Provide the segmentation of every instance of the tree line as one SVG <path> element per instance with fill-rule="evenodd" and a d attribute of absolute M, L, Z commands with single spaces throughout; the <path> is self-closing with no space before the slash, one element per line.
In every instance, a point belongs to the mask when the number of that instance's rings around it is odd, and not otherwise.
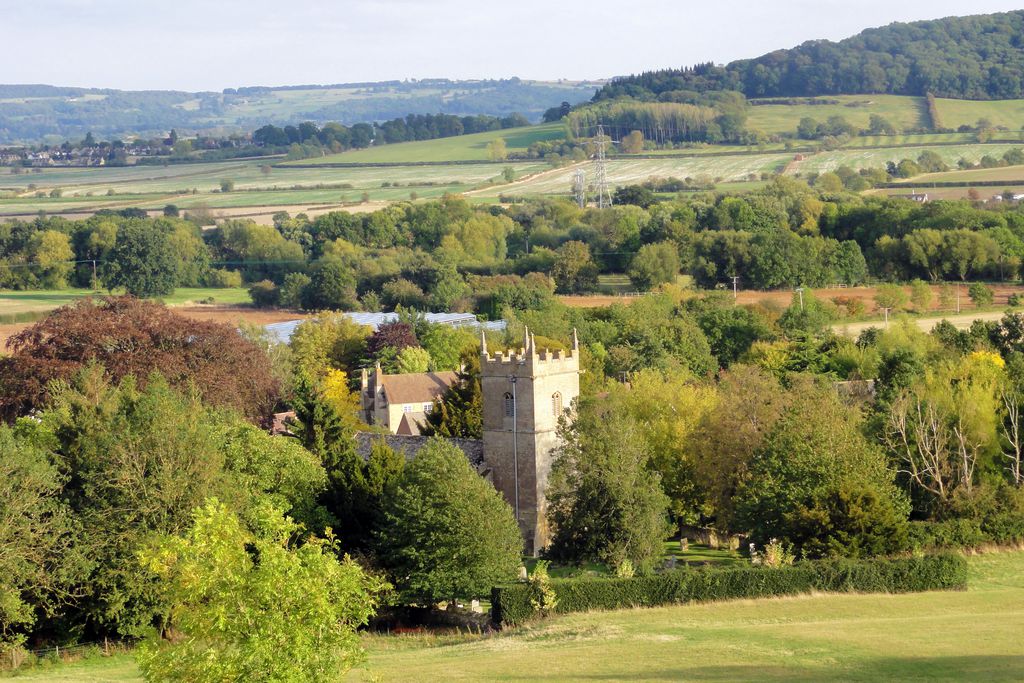
<path fill-rule="evenodd" d="M 355 631 L 378 612 L 409 605 L 438 606 L 485 595 L 494 584 L 515 579 L 522 544 L 509 506 L 451 443 L 433 440 L 410 461 L 378 442 L 361 452 L 354 437 L 361 421 L 350 381 L 366 363 L 389 362 L 401 373 L 461 364 L 460 381 L 435 403 L 427 430 L 440 436 L 480 436 L 479 346 L 474 334 L 432 325 L 411 311 L 374 331 L 329 314 L 302 323 L 287 346 L 274 345 L 261 330 L 189 321 L 152 302 L 115 298 L 84 301 L 58 311 L 18 336 L 0 371 L 5 426 L 1 427 L 0 565 L 5 595 L 0 631 L 5 647 L 111 636 L 143 638 L 138 661 L 151 679 L 194 680 L 227 665 L 246 671 L 318 668 L 336 677 L 361 659 Z M 493 349 L 515 344 L 528 325 L 542 347 L 565 349 L 576 332 L 581 348 L 581 397 L 564 422 L 549 484 L 550 559 L 569 566 L 595 561 L 620 575 L 658 571 L 665 540 L 695 525 L 746 536 L 756 558 L 769 544 L 789 558 L 860 557 L 1024 539 L 1024 481 L 1019 444 L 1024 316 L 1015 314 L 962 331 L 945 324 L 928 335 L 911 324 L 869 330 L 854 341 L 829 330 L 829 304 L 806 290 L 785 309 L 735 305 L 730 296 L 662 285 L 656 293 L 607 308 L 573 309 L 552 298 L 504 302 L 507 331 L 488 333 Z M 289 436 L 271 436 L 257 427 L 283 406 L 296 411 Z M 276 647 L 247 644 L 255 624 L 271 644 L 290 643 L 297 655 L 284 663 Z"/>
<path fill-rule="evenodd" d="M 882 93 L 923 96 L 928 93 L 947 98 L 992 100 L 1024 97 L 1024 54 L 1016 38 L 1024 28 L 1024 11 L 1003 13 L 894 24 L 866 30 L 842 41 L 813 40 L 793 49 L 776 51 L 754 59 L 733 61 L 724 67 L 708 63 L 681 69 L 665 69 L 614 79 L 595 94 L 594 101 L 627 97 L 644 100 L 665 99 L 679 92 L 738 91 L 749 97 L 797 97 L 821 95 Z"/>
<path fill-rule="evenodd" d="M 464 453 L 440 440 L 422 447 L 413 463 L 373 438 L 368 453 L 357 452 L 357 404 L 339 372 L 317 364 L 325 330 L 306 329 L 292 348 L 270 347 L 259 328 L 245 330 L 181 317 L 160 305 L 126 297 L 83 301 L 57 311 L 19 336 L 0 363 L 4 423 L 0 425 L 0 570 L 0 645 L 6 657 L 25 656 L 20 648 L 110 638 L 137 642 L 136 657 L 147 680 L 207 680 L 226 670 L 250 679 L 269 672 L 307 680 L 336 680 L 364 657 L 357 633 L 376 613 L 409 605 L 433 606 L 486 595 L 492 586 L 515 578 L 521 559 L 521 539 L 509 505 L 471 466 Z M 393 353 L 406 323 L 363 341 L 377 354 Z M 272 412 L 285 406 L 297 412 L 287 436 L 266 432 Z M 422 342 L 436 350 L 446 346 L 420 326 Z"/>
<path fill-rule="evenodd" d="M 333 121 L 320 126 L 311 121 L 280 127 L 271 124 L 267 124 L 255 130 L 251 136 L 256 145 L 272 148 L 289 148 L 294 145 L 299 146 L 291 150 L 294 156 L 303 153 L 308 157 L 321 153 L 324 149 L 334 152 L 392 143 L 442 138 L 530 125 L 529 120 L 519 114 L 497 117 L 484 115 L 460 116 L 440 113 L 436 114 L 412 114 L 382 122 L 360 123 L 348 126 Z"/>
<path fill-rule="evenodd" d="M 580 208 L 563 199 L 533 200 L 508 207 L 476 207 L 454 194 L 431 202 L 399 204 L 369 213 L 330 212 L 315 218 L 278 213 L 273 226 L 232 219 L 206 231 L 188 217 L 145 218 L 110 212 L 84 220 L 46 218 L 0 225 L 0 286 L 17 289 L 63 288 L 69 285 L 127 291 L 140 296 L 164 296 L 179 286 L 250 286 L 257 304 L 316 310 L 392 310 L 399 306 L 428 310 L 468 310 L 496 317 L 504 305 L 596 290 L 601 274 L 628 274 L 637 290 L 649 290 L 687 273 L 706 289 L 731 284 L 735 276 L 743 287 L 760 289 L 861 283 L 869 279 L 906 281 L 917 278 L 931 280 L 1016 279 L 1024 256 L 1024 215 L 1014 201 L 984 206 L 968 201 L 919 202 L 844 192 L 844 185 L 862 177 L 837 173 L 820 175 L 813 188 L 798 180 L 779 176 L 763 189 L 740 196 L 700 193 L 660 200 L 648 188 L 620 188 L 611 209 Z"/>

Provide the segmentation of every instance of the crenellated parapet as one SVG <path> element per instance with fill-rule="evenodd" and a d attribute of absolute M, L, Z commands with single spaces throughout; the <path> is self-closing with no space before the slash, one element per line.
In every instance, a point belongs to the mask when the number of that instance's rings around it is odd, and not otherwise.
<path fill-rule="evenodd" d="M 485 336 L 481 332 L 481 371 L 483 376 L 490 376 L 516 374 L 526 375 L 545 374 L 549 372 L 579 371 L 579 346 L 576 332 L 574 329 L 572 346 L 569 350 L 538 348 L 533 334 L 526 329 L 524 335 L 524 343 L 521 347 L 493 353 L 489 352 Z"/>

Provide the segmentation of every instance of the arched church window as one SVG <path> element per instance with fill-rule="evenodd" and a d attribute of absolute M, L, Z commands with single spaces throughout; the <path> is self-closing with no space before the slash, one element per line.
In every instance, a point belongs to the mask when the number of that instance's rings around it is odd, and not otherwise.
<path fill-rule="evenodd" d="M 506 392 L 504 395 L 504 413 L 505 417 L 515 417 L 515 404 L 514 399 L 511 393 Z"/>
<path fill-rule="evenodd" d="M 556 418 L 560 417 L 562 415 L 563 409 L 562 395 L 558 391 L 552 395 L 552 402 L 553 412 Z"/>

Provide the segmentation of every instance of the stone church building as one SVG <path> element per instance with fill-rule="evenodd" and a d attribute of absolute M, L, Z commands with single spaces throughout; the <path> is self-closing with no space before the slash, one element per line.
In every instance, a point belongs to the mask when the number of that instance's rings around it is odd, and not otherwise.
<path fill-rule="evenodd" d="M 481 332 L 481 382 L 483 413 L 483 441 L 451 440 L 464 451 L 479 473 L 489 479 L 514 510 L 528 553 L 536 554 L 547 545 L 549 538 L 546 523 L 546 491 L 553 451 L 558 447 L 558 420 L 569 411 L 579 394 L 579 344 L 574 331 L 572 346 L 568 351 L 539 349 L 527 329 L 522 348 L 489 352 L 485 336 Z M 368 421 L 388 427 L 393 435 L 384 437 L 387 444 L 411 458 L 426 441 L 413 422 L 414 418 L 422 418 L 430 403 L 454 381 L 454 377 L 423 375 L 385 376 L 378 370 L 363 378 L 363 406 Z M 378 435 L 362 434 L 360 448 L 365 451 Z"/>

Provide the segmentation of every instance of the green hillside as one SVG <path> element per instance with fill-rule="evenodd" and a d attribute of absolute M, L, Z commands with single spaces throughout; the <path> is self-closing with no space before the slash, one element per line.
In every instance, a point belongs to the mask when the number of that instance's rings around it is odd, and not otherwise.
<path fill-rule="evenodd" d="M 841 115 L 860 130 L 868 128 L 870 115 L 875 114 L 883 116 L 899 129 L 925 128 L 929 126 L 924 99 L 918 97 L 887 95 L 844 95 L 832 97 L 812 99 L 822 104 L 766 104 L 749 107 L 748 128 L 759 129 L 769 133 L 794 133 L 800 119 L 807 116 L 823 123 L 830 116 Z"/>
<path fill-rule="evenodd" d="M 537 141 L 550 140 L 566 137 L 563 124 L 555 123 L 519 128 L 514 128 L 432 140 L 400 143 L 349 151 L 333 155 L 283 164 L 284 166 L 376 163 L 404 163 L 470 161 L 488 161 L 488 145 L 497 138 L 504 138 L 509 152 L 524 152 L 529 145 Z"/>
<path fill-rule="evenodd" d="M 641 99 L 655 99 L 663 93 L 738 91 L 750 97 L 800 97 L 857 93 L 882 93 L 923 96 L 929 93 L 942 97 L 982 100 L 998 100 L 1024 97 L 1024 81 L 1019 77 L 1024 67 L 1024 45 L 1020 40 L 1024 27 L 1024 9 L 1005 13 L 947 17 L 942 19 L 907 23 L 895 22 L 883 27 L 869 29 L 842 41 L 808 40 L 794 49 L 772 51 L 754 59 L 743 59 L 721 66 L 709 62 L 692 67 L 654 71 L 614 79 L 595 95 L 595 99 L 615 99 L 624 95 Z"/>
<path fill-rule="evenodd" d="M 483 114 L 502 117 L 517 112 L 536 122 L 545 110 L 564 101 L 576 103 L 588 100 L 601 82 L 533 81 L 516 79 L 461 81 L 442 79 L 286 87 L 246 87 L 219 92 L 137 91 L 58 87 L 43 85 L 0 85 L 0 144 L 20 142 L 78 140 L 90 131 L 100 138 L 164 135 L 173 127 L 181 131 L 251 131 L 265 124 L 295 124 L 305 121 L 351 123 L 388 120 L 412 114 L 452 113 L 461 116 Z"/>
<path fill-rule="evenodd" d="M 1013 131 L 1024 130 L 1024 100 L 975 101 L 965 100 L 939 99 L 937 103 L 942 127 L 958 129 L 961 125 L 974 126 L 980 118 L 987 118 L 995 127 L 1004 127 Z"/>

